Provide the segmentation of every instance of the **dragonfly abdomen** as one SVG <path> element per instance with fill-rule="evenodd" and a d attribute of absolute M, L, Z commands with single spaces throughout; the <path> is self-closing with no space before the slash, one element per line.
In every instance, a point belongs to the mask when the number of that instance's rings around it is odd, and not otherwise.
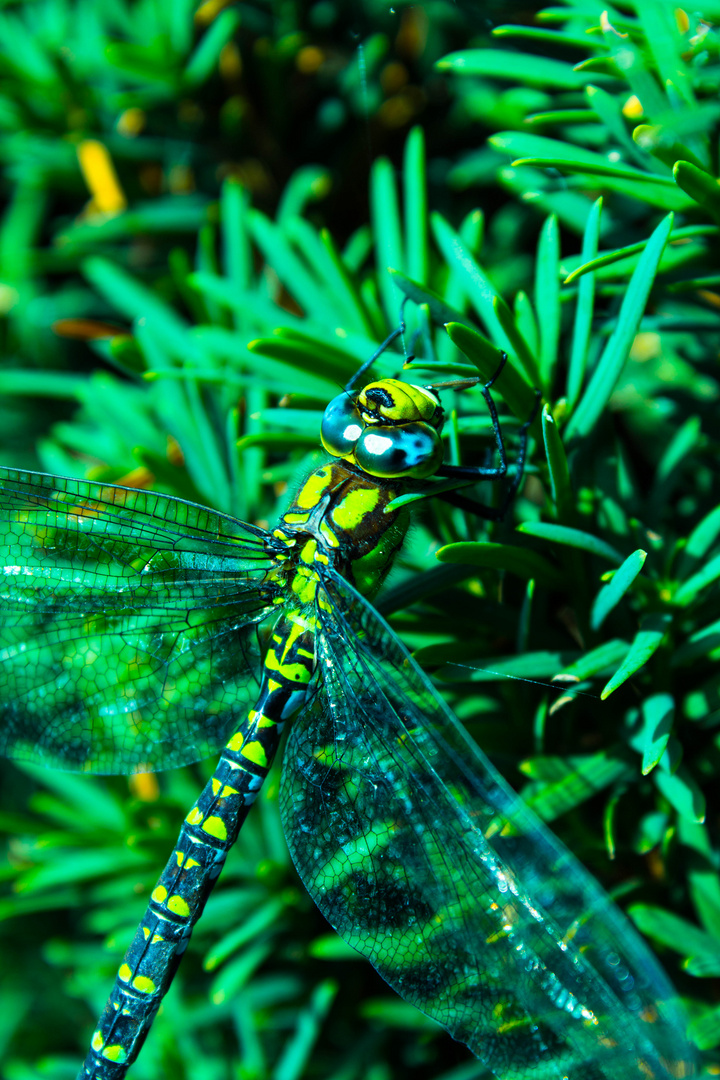
<path fill-rule="evenodd" d="M 78 1080 L 119 1080 L 137 1056 L 219 874 L 249 810 L 271 766 L 285 720 L 303 705 L 315 666 L 314 631 L 307 618 L 298 610 L 282 615 L 274 629 L 264 664 L 263 677 L 255 707 L 227 742 L 216 769 L 183 823 L 176 845 L 152 893 L 146 912 L 120 967 Z"/>

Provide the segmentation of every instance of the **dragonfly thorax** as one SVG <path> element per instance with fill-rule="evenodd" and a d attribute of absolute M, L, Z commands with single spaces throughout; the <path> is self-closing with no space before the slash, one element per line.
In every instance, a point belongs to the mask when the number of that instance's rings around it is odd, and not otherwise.
<path fill-rule="evenodd" d="M 390 568 L 395 554 L 403 542 L 409 519 L 408 510 L 388 510 L 388 506 L 402 491 L 402 484 L 391 479 L 375 478 L 342 461 L 331 461 L 320 467 L 308 476 L 282 517 L 272 536 L 279 543 L 271 549 L 280 573 L 288 583 L 288 590 L 307 602 L 313 600 L 315 586 L 323 576 L 323 568 L 328 567 L 345 577 L 365 596 L 374 595 Z"/>
<path fill-rule="evenodd" d="M 324 413 L 321 429 L 323 446 L 331 454 L 353 463 L 371 476 L 390 478 L 405 477 L 419 479 L 432 475 L 442 463 L 443 451 L 440 433 L 444 419 L 444 413 L 437 394 L 431 388 L 405 383 L 395 379 L 386 379 L 369 384 L 355 395 L 344 392 L 330 402 Z"/>

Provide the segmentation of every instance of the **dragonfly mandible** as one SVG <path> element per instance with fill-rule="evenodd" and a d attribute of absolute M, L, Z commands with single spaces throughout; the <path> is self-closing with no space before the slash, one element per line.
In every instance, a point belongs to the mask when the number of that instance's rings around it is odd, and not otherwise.
<path fill-rule="evenodd" d="M 168 495 L 30 472 L 0 469 L 0 522 L 3 562 L 0 640 L 0 752 L 50 766 L 103 773 L 157 770 L 188 763 L 223 749 L 215 773 L 189 812 L 123 962 L 79 1078 L 118 1080 L 136 1058 L 232 844 L 270 768 L 284 722 L 292 718 L 281 783 L 281 813 L 290 852 L 307 890 L 334 929 L 369 960 L 400 995 L 440 1022 L 502 1080 L 669 1080 L 691 1075 L 693 1064 L 672 987 L 640 938 L 590 875 L 516 796 L 461 725 L 371 602 L 403 541 L 409 512 L 391 505 L 398 495 L 435 477 L 499 479 L 508 468 L 490 382 L 480 387 L 491 416 L 500 465 L 467 468 L 442 465 L 443 410 L 438 389 L 385 378 L 355 389 L 378 354 L 401 332 L 397 329 L 325 410 L 321 439 L 331 459 L 308 475 L 275 529 L 266 530 Z M 521 428 L 520 451 L 508 499 L 522 476 L 529 419 Z M 275 619 L 262 656 L 258 626 Z"/>

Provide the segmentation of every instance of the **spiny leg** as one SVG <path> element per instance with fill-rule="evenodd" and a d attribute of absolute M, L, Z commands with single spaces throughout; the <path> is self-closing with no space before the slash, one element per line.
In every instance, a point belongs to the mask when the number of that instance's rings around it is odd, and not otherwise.
<path fill-rule="evenodd" d="M 454 492 L 442 493 L 439 497 L 450 504 L 484 519 L 494 521 L 501 521 L 515 498 L 524 474 L 527 451 L 529 429 L 537 414 L 542 396 L 540 390 L 536 388 L 534 405 L 530 414 L 518 430 L 519 443 L 517 455 L 514 462 L 515 471 L 503 494 L 502 500 L 497 507 L 485 506 Z M 445 472 L 438 470 L 438 475 L 444 475 L 483 479 L 502 479 L 507 473 L 507 464 L 504 442 L 495 405 L 489 390 L 504 365 L 504 360 L 489 382 L 482 387 L 483 395 L 489 407 L 497 446 L 501 459 L 501 465 L 496 469 L 488 469 L 458 466 L 447 466 Z"/>
<path fill-rule="evenodd" d="M 78 1080 L 120 1080 L 139 1053 L 162 1000 L 171 983 L 191 935 L 230 850 L 270 768 L 285 720 L 298 710 L 304 702 L 315 663 L 314 633 L 299 613 L 294 612 L 281 617 L 273 632 L 273 642 L 265 657 L 263 678 L 255 708 L 226 744 L 215 772 L 185 819 L 174 850 L 153 891 L 146 912 L 121 965 Z"/>
<path fill-rule="evenodd" d="M 503 480 L 508 474 L 508 461 L 504 438 L 491 388 L 500 375 L 508 359 L 506 352 L 501 352 L 499 364 L 490 379 L 482 385 L 478 377 L 429 384 L 427 388 L 433 390 L 479 388 L 489 412 L 495 445 L 495 450 L 499 458 L 499 464 L 495 466 L 485 465 L 440 465 L 435 472 L 436 476 L 460 481 Z M 487 520 L 498 521 L 503 519 L 516 494 L 524 475 L 529 429 L 537 414 L 542 396 L 540 390 L 535 389 L 535 400 L 531 412 L 518 430 L 519 447 L 514 463 L 514 473 L 506 488 L 500 505 L 496 507 L 486 506 L 468 499 L 454 490 L 434 490 L 430 487 L 419 497 L 424 498 L 437 497 L 457 507 Z"/>

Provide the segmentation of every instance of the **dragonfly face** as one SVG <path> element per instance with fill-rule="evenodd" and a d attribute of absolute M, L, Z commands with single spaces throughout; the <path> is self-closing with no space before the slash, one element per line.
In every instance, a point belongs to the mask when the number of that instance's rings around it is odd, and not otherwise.
<path fill-rule="evenodd" d="M 321 439 L 327 452 L 356 464 L 365 472 L 374 477 L 421 479 L 434 475 L 443 461 L 443 450 L 440 435 L 445 415 L 437 395 L 431 388 L 408 384 L 392 378 L 368 384 L 357 396 L 345 392 L 334 399 L 325 410 L 321 428 Z"/>

